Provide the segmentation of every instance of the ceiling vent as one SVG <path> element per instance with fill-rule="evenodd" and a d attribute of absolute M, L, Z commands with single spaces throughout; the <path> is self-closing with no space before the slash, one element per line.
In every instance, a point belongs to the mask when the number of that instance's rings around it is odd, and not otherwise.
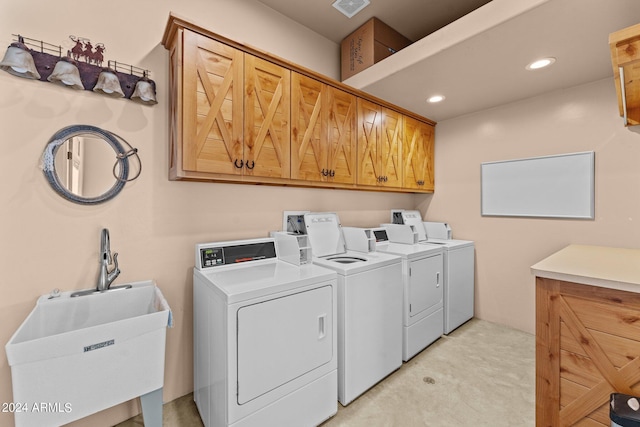
<path fill-rule="evenodd" d="M 333 3 L 333 7 L 349 18 L 353 17 L 353 16 L 359 12 L 365 7 L 370 4 L 370 0 L 337 0 Z"/>

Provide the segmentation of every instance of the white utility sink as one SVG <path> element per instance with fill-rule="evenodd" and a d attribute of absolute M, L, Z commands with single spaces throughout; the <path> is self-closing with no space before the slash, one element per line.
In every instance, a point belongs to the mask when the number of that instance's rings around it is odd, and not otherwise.
<path fill-rule="evenodd" d="M 16 405 L 15 415 L 16 427 L 29 426 L 59 426 L 131 399 L 154 392 L 154 396 L 160 396 L 163 385 L 166 329 L 172 322 L 169 306 L 154 281 L 134 282 L 131 288 L 114 290 L 71 298 L 71 292 L 64 292 L 53 298 L 48 295 L 39 298 L 34 309 L 11 338 L 5 348 L 12 375 L 13 401 Z"/>

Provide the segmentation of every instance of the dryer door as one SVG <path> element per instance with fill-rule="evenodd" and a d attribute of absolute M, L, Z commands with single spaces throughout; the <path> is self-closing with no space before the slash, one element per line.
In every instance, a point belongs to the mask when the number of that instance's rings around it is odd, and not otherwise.
<path fill-rule="evenodd" d="M 415 316 L 434 306 L 441 305 L 443 301 L 443 254 L 438 255 L 413 261 L 410 264 L 409 291 L 410 317 Z"/>
<path fill-rule="evenodd" d="M 333 353 L 333 306 L 331 285 L 322 287 L 242 307 L 237 311 L 237 352 L 238 404 L 242 405 L 322 365 L 331 361 Z"/>

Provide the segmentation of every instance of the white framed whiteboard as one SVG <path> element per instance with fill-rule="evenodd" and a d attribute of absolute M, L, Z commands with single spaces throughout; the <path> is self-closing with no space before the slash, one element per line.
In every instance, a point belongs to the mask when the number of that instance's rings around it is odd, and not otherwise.
<path fill-rule="evenodd" d="M 594 219 L 595 191 L 595 152 L 582 152 L 569 154 L 481 163 L 481 215 L 488 216 L 554 217 L 561 218 Z"/>

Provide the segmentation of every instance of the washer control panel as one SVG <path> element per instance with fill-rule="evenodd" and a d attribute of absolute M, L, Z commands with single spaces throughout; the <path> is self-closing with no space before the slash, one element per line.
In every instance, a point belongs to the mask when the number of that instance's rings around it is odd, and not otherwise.
<path fill-rule="evenodd" d="M 230 242 L 222 242 L 196 245 L 196 268 L 201 270 L 228 265 L 235 265 L 240 263 L 260 261 L 277 258 L 276 246 L 274 239 L 269 238 Z"/>
<path fill-rule="evenodd" d="M 206 268 L 224 264 L 224 248 L 220 247 L 213 247 L 209 248 L 204 248 L 200 250 L 201 258 L 201 263 L 202 267 Z"/>

